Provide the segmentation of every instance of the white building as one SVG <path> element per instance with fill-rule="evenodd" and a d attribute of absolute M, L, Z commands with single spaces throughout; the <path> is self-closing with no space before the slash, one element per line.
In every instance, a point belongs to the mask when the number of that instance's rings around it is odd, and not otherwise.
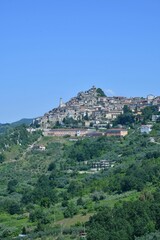
<path fill-rule="evenodd" d="M 152 129 L 152 125 L 142 125 L 140 129 L 141 133 L 145 133 L 149 134 L 150 133 Z"/>
<path fill-rule="evenodd" d="M 152 121 L 154 122 L 158 121 L 156 120 L 160 118 L 160 115 L 152 115 Z"/>
<path fill-rule="evenodd" d="M 150 93 L 147 97 L 147 100 L 149 104 L 154 100 L 155 96 L 151 94 Z"/>

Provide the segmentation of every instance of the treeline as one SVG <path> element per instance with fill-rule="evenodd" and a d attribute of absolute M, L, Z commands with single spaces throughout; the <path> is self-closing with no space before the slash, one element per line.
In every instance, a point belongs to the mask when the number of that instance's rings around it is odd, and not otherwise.
<path fill-rule="evenodd" d="M 160 230 L 160 191 L 158 191 L 153 194 L 145 192 L 141 194 L 140 199 L 136 201 L 120 203 L 112 209 L 108 208 L 102 208 L 97 214 L 90 218 L 88 223 L 87 238 L 89 240 L 117 240 L 121 239 L 126 240 L 131 240 L 149 233 L 155 232 L 156 230 Z M 160 239 L 158 238 L 151 238 L 153 239 Z M 146 239 L 145 237 L 141 239 Z"/>
<path fill-rule="evenodd" d="M 82 140 L 77 141 L 76 143 L 70 146 L 66 146 L 65 149 L 65 153 L 64 157 L 72 162 L 81 162 L 99 157 L 100 157 L 104 154 L 110 153 L 111 152 L 118 153 L 119 151 L 119 141 L 117 141 L 117 139 L 113 137 L 108 138 L 106 137 L 100 137 L 93 139 L 94 138 L 89 138 Z"/>
<path fill-rule="evenodd" d="M 121 168 L 117 168 L 111 175 L 109 178 L 108 187 L 109 192 L 114 192 L 120 193 L 128 191 L 135 190 L 139 191 L 143 190 L 147 183 L 156 184 L 158 184 L 160 180 L 160 158 L 153 158 L 149 160 L 146 159 L 141 162 L 137 162 L 133 164 L 125 171 Z"/>

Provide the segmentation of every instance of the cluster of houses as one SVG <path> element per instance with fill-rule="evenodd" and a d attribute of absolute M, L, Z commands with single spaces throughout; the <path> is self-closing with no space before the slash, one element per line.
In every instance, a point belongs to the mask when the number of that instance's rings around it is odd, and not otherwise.
<path fill-rule="evenodd" d="M 160 96 L 156 97 L 152 95 L 148 95 L 146 98 L 140 97 L 134 97 L 130 98 L 117 96 L 113 97 L 104 96 L 100 96 L 98 92 L 96 87 L 93 87 L 87 91 L 78 93 L 76 97 L 71 98 L 71 100 L 64 104 L 62 99 L 60 99 L 59 107 L 55 108 L 47 113 L 43 116 L 36 119 L 36 122 L 43 128 L 51 128 L 56 125 L 56 123 L 60 124 L 61 126 L 65 126 L 65 119 L 72 119 L 77 122 L 79 127 L 83 126 L 87 127 L 91 126 L 95 127 L 98 126 L 106 126 L 115 119 L 119 115 L 123 113 L 123 109 L 126 104 L 135 114 L 139 114 L 144 107 L 148 106 L 155 105 L 159 106 L 160 111 Z"/>

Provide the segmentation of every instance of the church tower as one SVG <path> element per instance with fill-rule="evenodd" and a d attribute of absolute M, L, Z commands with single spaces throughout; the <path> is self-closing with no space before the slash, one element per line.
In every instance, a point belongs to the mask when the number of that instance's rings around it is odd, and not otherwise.
<path fill-rule="evenodd" d="M 65 103 L 63 102 L 62 98 L 60 98 L 59 107 L 62 108 L 60 107 L 65 107 Z"/>

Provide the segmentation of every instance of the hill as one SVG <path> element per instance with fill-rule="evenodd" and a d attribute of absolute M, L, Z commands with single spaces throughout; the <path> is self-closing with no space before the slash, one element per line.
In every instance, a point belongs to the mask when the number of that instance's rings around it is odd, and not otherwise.
<path fill-rule="evenodd" d="M 19 126 L 23 124 L 27 125 L 28 126 L 32 124 L 34 119 L 29 119 L 26 118 L 22 119 L 18 121 L 12 123 L 8 123 L 2 124 L 0 122 L 0 134 L 6 133 L 8 130 L 17 126 Z"/>
<path fill-rule="evenodd" d="M 160 102 L 160 97 L 155 97 L 152 95 L 148 95 L 146 98 L 142 97 L 133 97 L 129 98 L 122 96 L 116 96 L 110 97 L 106 96 L 103 90 L 94 86 L 92 88 L 84 92 L 79 92 L 76 97 L 71 98 L 68 102 L 64 103 L 61 97 L 60 102 L 58 107 L 53 109 L 46 113 L 41 117 L 36 119 L 35 125 L 40 126 L 43 128 L 68 127 L 89 127 L 87 126 L 101 127 L 101 126 L 105 127 L 112 123 L 119 115 L 123 114 L 123 110 L 126 105 L 135 115 L 140 114 L 142 110 L 146 107 L 155 106 L 159 106 Z"/>
<path fill-rule="evenodd" d="M 32 118 L 24 118 L 20 120 L 12 123 L 10 125 L 14 127 L 17 126 L 24 124 L 27 125 L 27 126 L 32 124 L 34 119 Z"/>
<path fill-rule="evenodd" d="M 38 239 L 43 237 L 43 239 L 56 239 L 62 235 L 65 237 L 61 239 L 78 239 L 87 232 L 87 239 L 105 239 L 113 236 L 113 239 L 133 239 L 149 234 L 150 236 L 159 234 L 158 215 L 151 215 L 151 210 L 159 208 L 158 201 L 159 203 L 160 153 L 159 149 L 160 139 L 160 122 L 154 123 L 151 134 L 140 134 L 138 121 L 133 128 L 129 130 L 129 134 L 123 138 L 111 137 L 101 136 L 103 137 L 80 138 L 72 139 L 65 137 L 44 137 L 40 131 L 36 131 L 28 132 L 24 125 L 15 127 L 1 137 L 0 148 L 0 173 L 1 177 L 0 182 L 0 203 L 1 239 L 11 239 L 21 233 L 26 234 L 26 239 Z M 107 220 L 114 215 L 114 225 L 109 219 L 109 224 Z M 136 214 L 137 222 L 134 221 L 134 217 L 129 214 Z M 119 223 L 124 221 L 128 222 L 127 225 Z M 133 218 L 133 221 L 127 220 Z M 123 214 L 125 210 L 125 217 Z"/>

